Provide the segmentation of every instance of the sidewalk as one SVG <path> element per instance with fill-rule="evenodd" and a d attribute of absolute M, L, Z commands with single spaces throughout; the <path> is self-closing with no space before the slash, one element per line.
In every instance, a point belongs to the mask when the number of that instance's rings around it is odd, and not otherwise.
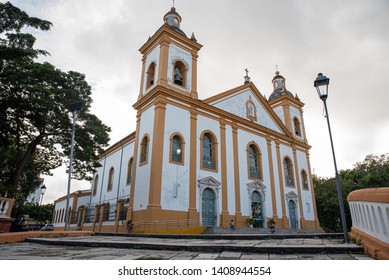
<path fill-rule="evenodd" d="M 352 243 L 344 244 L 337 236 L 323 235 L 318 236 L 312 235 L 302 235 L 290 237 L 285 234 L 281 235 L 226 234 L 192 235 L 145 235 L 123 234 L 96 234 L 87 236 L 75 236 L 39 237 L 27 238 L 26 242 L 0 245 L 0 259 L 108 259 L 159 259 L 163 260 L 172 259 L 182 260 L 191 259 L 221 259 L 232 260 L 236 259 L 255 260 L 283 260 L 287 259 L 302 260 L 338 260 L 345 259 L 350 260 L 365 259 L 372 259 L 363 254 L 363 247 Z"/>

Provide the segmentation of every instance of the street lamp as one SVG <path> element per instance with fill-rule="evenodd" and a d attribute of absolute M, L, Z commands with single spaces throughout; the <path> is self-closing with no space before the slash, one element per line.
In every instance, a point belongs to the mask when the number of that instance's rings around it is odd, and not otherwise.
<path fill-rule="evenodd" d="M 42 205 L 43 197 L 45 193 L 47 188 L 46 187 L 44 184 L 41 188 L 41 199 L 39 205 Z"/>
<path fill-rule="evenodd" d="M 81 101 L 73 103 L 69 106 L 69 110 L 73 115 L 72 128 L 71 149 L 70 154 L 70 158 L 68 174 L 68 181 L 67 196 L 65 212 L 65 226 L 64 230 L 66 231 L 68 227 L 69 219 L 69 207 L 70 195 L 71 179 L 72 167 L 74 148 L 75 127 L 75 125 L 77 116 L 77 112 L 81 111 L 83 104 L 84 103 Z"/>
<path fill-rule="evenodd" d="M 325 110 L 328 127 L 331 145 L 332 151 L 335 170 L 335 174 L 339 203 L 341 216 L 341 220 L 343 229 L 344 237 L 344 243 L 348 243 L 348 236 L 346 220 L 342 194 L 339 174 L 338 172 L 332 136 L 330 124 L 326 101 L 328 96 L 328 91 L 329 79 L 320 72 L 314 82 L 314 88 L 315 86 L 321 100 L 323 101 Z"/>

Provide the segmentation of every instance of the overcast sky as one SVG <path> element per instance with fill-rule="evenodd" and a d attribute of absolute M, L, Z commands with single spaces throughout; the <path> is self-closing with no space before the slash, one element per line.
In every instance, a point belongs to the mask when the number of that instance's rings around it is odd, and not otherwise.
<path fill-rule="evenodd" d="M 389 114 L 388 110 L 389 54 L 389 0 L 355 0 L 349 1 L 323 0 L 175 0 L 175 7 L 182 18 L 181 29 L 189 36 L 194 32 L 198 42 L 204 46 L 199 52 L 198 69 L 198 98 L 203 99 L 243 84 L 244 69 L 248 68 L 251 79 L 261 93 L 269 97 L 272 91 L 271 81 L 275 74 L 277 64 L 280 72 L 286 79 L 286 88 L 305 102 L 304 115 L 306 131 L 311 150 L 311 166 L 315 174 L 324 177 L 335 176 L 326 120 L 323 113 L 323 104 L 317 95 L 313 82 L 320 71 L 330 79 L 328 106 L 337 160 L 339 170 L 352 168 L 355 163 L 361 161 L 369 154 L 381 154 L 389 152 Z M 35 32 L 37 48 L 48 50 L 52 56 L 43 58 L 64 71 L 72 70 L 84 73 L 93 90 L 92 112 L 113 129 L 110 135 L 111 145 L 135 130 L 136 113 L 132 107 L 138 96 L 140 85 L 141 56 L 138 50 L 163 23 L 163 17 L 171 8 L 173 0 L 10 0 L 14 4 L 29 14 L 53 22 L 53 28 L 48 32 Z M 67 176 L 62 168 L 56 171 L 54 177 L 44 177 L 47 189 L 43 202 L 48 203 L 67 193 Z M 90 188 L 89 183 L 73 181 L 71 191 Z"/>

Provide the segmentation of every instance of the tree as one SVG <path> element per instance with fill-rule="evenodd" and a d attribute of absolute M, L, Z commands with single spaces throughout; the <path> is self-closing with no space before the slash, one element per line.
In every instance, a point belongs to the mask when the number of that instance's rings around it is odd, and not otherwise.
<path fill-rule="evenodd" d="M 355 164 L 353 169 L 343 170 L 339 172 L 341 183 L 342 194 L 344 203 L 347 225 L 350 230 L 352 224 L 349 207 L 347 200 L 348 194 L 354 190 L 366 188 L 389 187 L 389 154 L 384 154 L 382 155 L 370 155 L 366 156 L 363 162 L 358 162 Z M 314 177 L 315 193 L 318 216 L 322 227 L 329 232 L 342 232 L 342 227 L 340 219 L 340 210 L 337 195 L 336 183 L 335 178 L 320 178 Z"/>
<path fill-rule="evenodd" d="M 109 138 L 108 133 L 111 129 L 105 125 L 94 115 L 90 113 L 91 100 L 91 88 L 85 79 L 85 75 L 72 71 L 64 72 L 49 63 L 40 63 L 35 61 L 39 55 L 48 55 L 47 51 L 34 49 L 35 37 L 30 34 L 21 32 L 24 27 L 36 28 L 46 31 L 52 26 L 50 22 L 29 16 L 18 8 L 8 2 L 4 4 L 0 3 L 0 124 L 0 149 L 1 155 L 0 162 L 3 168 L 0 173 L 0 195 L 15 196 L 19 192 L 29 193 L 27 189 L 40 174 L 50 174 L 50 170 L 68 162 L 66 156 L 70 154 L 72 115 L 69 111 L 69 105 L 78 101 L 83 101 L 83 109 L 78 115 L 76 130 L 73 173 L 76 179 L 90 179 L 90 174 L 98 164 L 98 156 L 107 145 Z"/>

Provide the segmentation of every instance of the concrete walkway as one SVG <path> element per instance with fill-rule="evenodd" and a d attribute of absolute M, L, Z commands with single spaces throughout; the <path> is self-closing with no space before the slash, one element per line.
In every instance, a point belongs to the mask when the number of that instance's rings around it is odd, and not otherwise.
<path fill-rule="evenodd" d="M 166 236 L 108 235 L 46 238 L 48 237 L 34 238 L 27 238 L 26 242 L 0 245 L 0 259 L 72 259 L 76 260 L 89 259 L 154 259 L 169 260 L 206 259 L 233 260 L 237 259 L 246 260 L 283 260 L 287 259 L 302 260 L 345 260 L 372 259 L 363 254 L 363 247 L 352 243 L 343 245 L 340 238 L 331 238 L 304 236 L 289 238 L 271 236 L 250 237 L 242 235 L 233 236 L 227 235 L 213 235 L 208 237 L 203 235 L 189 236 Z"/>

